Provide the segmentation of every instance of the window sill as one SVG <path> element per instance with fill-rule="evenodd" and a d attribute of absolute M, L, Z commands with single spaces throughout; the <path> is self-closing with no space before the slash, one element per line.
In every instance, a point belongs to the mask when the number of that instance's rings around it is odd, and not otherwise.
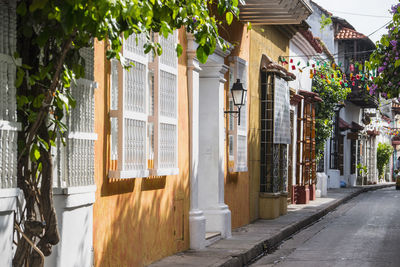
<path fill-rule="evenodd" d="M 13 197 L 15 197 L 19 195 L 20 189 L 18 188 L 7 188 L 3 189 L 0 189 L 0 198 Z"/>
<path fill-rule="evenodd" d="M 142 170 L 122 171 L 109 171 L 109 178 L 112 179 L 127 179 L 142 178 L 154 176 L 159 176 L 178 175 L 179 173 L 179 169 L 177 168 L 168 168 L 166 169 L 158 169 Z"/>
<path fill-rule="evenodd" d="M 77 186 L 62 188 L 53 188 L 53 193 L 58 195 L 61 194 L 67 195 L 78 194 L 91 193 L 96 191 L 96 185 L 90 185 L 86 186 Z"/>
<path fill-rule="evenodd" d="M 0 189 L 0 212 L 8 212 L 16 210 L 17 198 L 19 196 L 20 190 L 19 188 L 8 188 L 6 189 Z"/>
<path fill-rule="evenodd" d="M 241 167 L 229 168 L 229 172 L 248 172 L 248 168 L 247 166 L 245 167 Z"/>
<path fill-rule="evenodd" d="M 139 178 L 148 177 L 149 175 L 149 171 L 147 170 L 132 170 L 118 171 L 110 170 L 109 173 L 109 178 L 120 179 L 126 179 Z"/>
<path fill-rule="evenodd" d="M 174 175 L 178 175 L 179 173 L 179 169 L 177 168 L 170 168 L 166 169 L 154 169 L 150 170 L 150 176 L 161 176 Z"/>

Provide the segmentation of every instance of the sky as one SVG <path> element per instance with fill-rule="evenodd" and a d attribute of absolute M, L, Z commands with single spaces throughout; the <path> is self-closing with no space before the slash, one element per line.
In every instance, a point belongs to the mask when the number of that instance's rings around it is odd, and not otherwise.
<path fill-rule="evenodd" d="M 333 16 L 337 16 L 345 19 L 359 32 L 368 36 L 391 20 L 392 16 L 388 11 L 392 5 L 397 4 L 399 0 L 312 0 L 333 14 Z M 370 36 L 371 41 L 375 42 L 380 39 L 381 35 L 387 33 L 387 29 L 384 27 Z M 372 17 L 374 16 L 381 16 L 379 17 Z M 352 13 L 354 14 L 347 14 Z"/>

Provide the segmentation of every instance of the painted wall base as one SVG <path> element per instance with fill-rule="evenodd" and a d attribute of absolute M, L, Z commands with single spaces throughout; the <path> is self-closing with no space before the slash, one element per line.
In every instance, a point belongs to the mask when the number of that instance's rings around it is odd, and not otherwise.
<path fill-rule="evenodd" d="M 308 184 L 303 186 L 297 186 L 297 204 L 308 204 L 310 199 L 310 192 Z"/>
<path fill-rule="evenodd" d="M 206 232 L 220 232 L 222 238 L 230 238 L 231 236 L 231 212 L 228 207 L 228 206 L 224 204 L 219 204 L 221 205 L 215 208 L 217 209 L 208 209 L 203 211 L 206 219 Z"/>
<path fill-rule="evenodd" d="M 287 214 L 287 206 L 288 192 L 281 192 L 280 195 L 280 214 L 281 216 Z"/>
<path fill-rule="evenodd" d="M 329 169 L 327 173 L 328 175 L 328 188 L 340 188 L 340 171 L 338 170 L 333 169 Z"/>
<path fill-rule="evenodd" d="M 262 219 L 274 219 L 280 216 L 280 193 L 260 193 L 259 196 L 259 217 Z"/>
<path fill-rule="evenodd" d="M 206 219 L 202 211 L 197 209 L 198 210 L 191 210 L 189 213 L 189 221 L 190 243 L 190 248 L 193 249 L 201 249 L 205 248 L 206 244 L 206 238 L 205 240 L 206 232 Z"/>
<path fill-rule="evenodd" d="M 317 195 L 317 197 L 325 197 L 327 196 L 327 191 L 328 183 L 327 185 L 328 179 L 328 178 L 326 174 L 322 172 L 318 172 L 317 175 L 317 183 L 316 185 L 317 191 L 320 191 L 320 196 L 318 196 L 318 193 L 316 193 Z"/>
<path fill-rule="evenodd" d="M 66 267 L 73 266 L 88 267 L 93 266 L 93 204 L 95 200 L 95 186 L 86 186 L 82 187 L 59 189 L 54 189 L 54 204 L 56 209 L 59 228 L 61 238 L 60 243 L 55 246 L 51 255 L 45 259 L 45 267 Z"/>
<path fill-rule="evenodd" d="M 14 252 L 13 237 L 14 214 L 17 207 L 17 200 L 19 193 L 19 189 L 0 189 L 0 266 L 8 267 L 12 267 L 12 261 Z"/>
<path fill-rule="evenodd" d="M 312 201 L 316 200 L 316 188 L 315 184 L 311 184 L 313 185 L 309 185 L 309 193 L 310 195 L 309 200 Z"/>
<path fill-rule="evenodd" d="M 352 187 L 356 186 L 357 178 L 355 174 L 351 174 L 353 175 L 349 175 L 349 182 L 348 186 Z"/>

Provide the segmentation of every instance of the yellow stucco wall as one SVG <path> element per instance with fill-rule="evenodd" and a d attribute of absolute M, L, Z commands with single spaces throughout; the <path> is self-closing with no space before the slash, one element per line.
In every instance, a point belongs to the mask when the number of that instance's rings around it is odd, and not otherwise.
<path fill-rule="evenodd" d="M 189 248 L 188 214 L 189 210 L 189 176 L 188 172 L 189 162 L 188 153 L 189 145 L 186 64 L 186 40 L 185 33 L 180 31 L 179 40 L 185 50 L 179 59 L 178 92 L 179 105 L 178 142 L 178 159 L 179 175 L 154 178 L 142 178 L 122 180 L 109 180 L 107 176 L 109 165 L 109 135 L 110 129 L 108 113 L 109 105 L 109 79 L 110 65 L 105 57 L 105 48 L 103 42 L 96 42 L 95 49 L 95 78 L 99 85 L 95 93 L 95 129 L 98 135 L 98 139 L 95 144 L 95 181 L 97 186 L 96 199 L 94 206 L 94 230 L 93 237 L 95 266 L 142 266 L 172 254 Z"/>
<path fill-rule="evenodd" d="M 280 31 L 279 32 L 278 26 L 253 26 L 253 27 L 250 33 L 250 41 L 249 90 L 248 96 L 249 106 L 249 129 L 248 138 L 249 174 L 250 182 L 249 180 L 250 199 L 249 204 L 250 210 L 249 212 L 251 221 L 256 220 L 259 216 L 260 168 L 260 90 L 261 86 L 260 71 L 260 66 L 262 55 L 263 53 L 277 62 L 280 55 L 289 55 L 289 40 L 287 36 Z"/>
<path fill-rule="evenodd" d="M 224 190 L 225 202 L 231 211 L 231 218 L 232 228 L 234 229 L 247 224 L 250 222 L 249 209 L 249 172 L 231 173 L 228 170 L 228 163 L 229 159 L 228 144 L 227 140 L 229 140 L 228 135 L 226 135 L 225 142 L 225 184 Z M 236 20 L 228 27 L 224 27 L 220 29 L 221 36 L 227 41 L 231 43 L 234 47 L 229 56 L 237 56 L 249 62 L 250 35 L 250 31 L 247 31 L 247 26 Z M 229 76 L 227 72 L 225 77 L 227 81 L 225 84 L 225 110 L 228 110 L 229 100 Z M 228 129 L 229 125 L 229 117 L 225 116 L 225 128 Z M 227 57 L 225 61 L 226 66 L 230 64 Z M 229 27 L 229 31 L 225 30 Z"/>

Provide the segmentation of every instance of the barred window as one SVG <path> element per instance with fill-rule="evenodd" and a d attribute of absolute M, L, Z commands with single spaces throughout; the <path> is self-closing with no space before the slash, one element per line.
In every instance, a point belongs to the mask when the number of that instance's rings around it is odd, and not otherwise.
<path fill-rule="evenodd" d="M 178 63 L 175 48 L 177 41 L 177 31 L 165 38 L 155 33 L 153 39 L 161 44 L 163 51 L 162 56 L 156 56 L 144 53 L 143 45 L 146 41 L 143 33 L 137 36 L 133 35 L 126 39 L 123 48 L 123 55 L 133 66 L 126 70 L 116 61 L 111 62 L 111 110 L 110 165 L 109 178 L 134 178 L 151 176 L 170 175 L 178 174 L 177 156 L 178 146 L 177 136 L 178 132 Z"/>

